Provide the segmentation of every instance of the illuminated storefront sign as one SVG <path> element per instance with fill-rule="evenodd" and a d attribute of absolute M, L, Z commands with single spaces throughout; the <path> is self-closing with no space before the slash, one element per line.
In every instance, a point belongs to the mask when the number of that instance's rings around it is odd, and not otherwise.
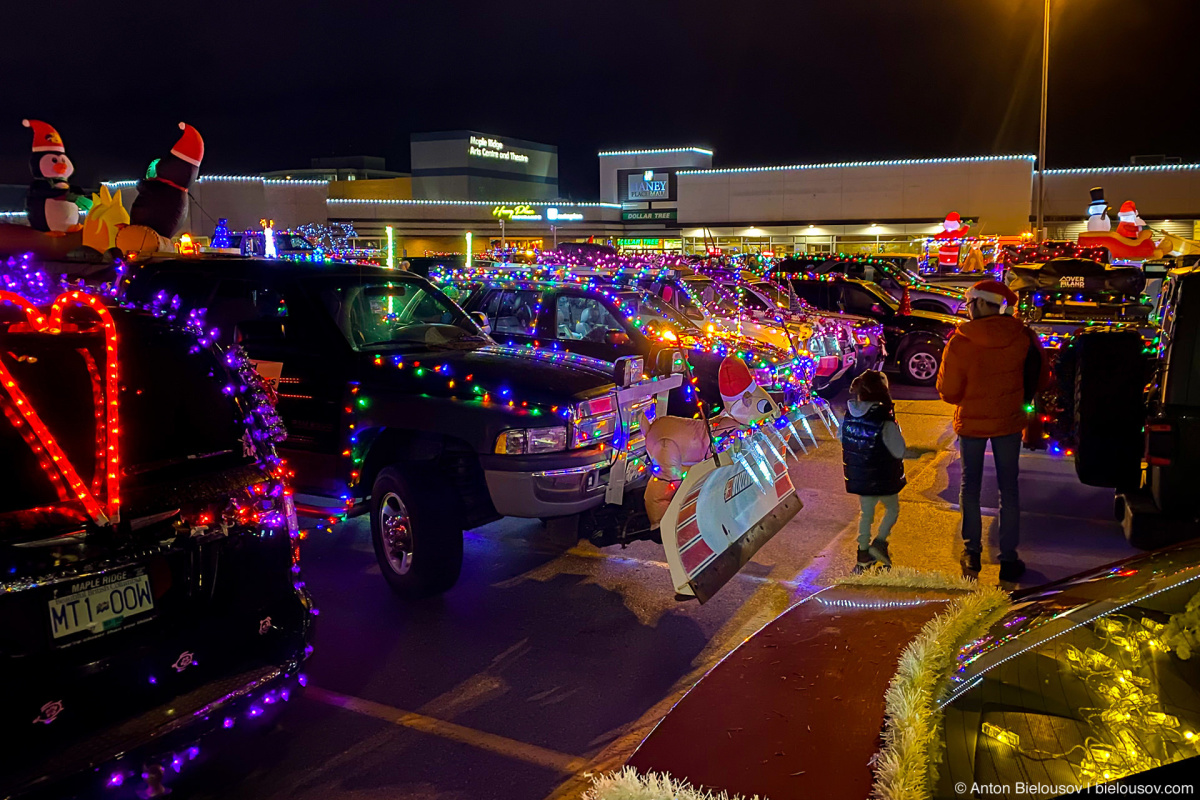
<path fill-rule="evenodd" d="M 668 169 L 633 169 L 618 171 L 618 178 L 622 201 L 634 202 L 676 199 L 675 194 L 675 171 Z"/>
<path fill-rule="evenodd" d="M 537 213 L 529 204 L 518 204 L 511 206 L 506 206 L 502 205 L 494 207 L 491 215 L 505 221 L 542 221 L 542 215 Z"/>
<path fill-rule="evenodd" d="M 677 219 L 677 209 L 666 209 L 662 210 L 640 210 L 622 211 L 621 217 L 622 221 L 673 221 Z"/>
<path fill-rule="evenodd" d="M 614 241 L 617 247 L 633 249 L 650 249 L 673 250 L 680 250 L 682 245 L 682 240 L 678 239 L 636 238 L 619 238 Z"/>
<path fill-rule="evenodd" d="M 469 136 L 468 156 L 524 164 L 530 161 L 529 156 L 514 150 L 508 149 L 503 141 L 489 137 L 477 136 Z"/>
<path fill-rule="evenodd" d="M 550 207 L 546 209 L 546 219 L 551 222 L 570 221 L 583 221 L 584 215 L 578 212 L 569 212 L 561 211 L 555 207 Z"/>

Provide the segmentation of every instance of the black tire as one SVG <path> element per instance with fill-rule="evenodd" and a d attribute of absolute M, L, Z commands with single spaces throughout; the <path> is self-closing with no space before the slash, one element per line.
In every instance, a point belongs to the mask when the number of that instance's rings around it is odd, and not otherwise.
<path fill-rule="evenodd" d="M 1126 503 L 1124 495 L 1117 492 L 1114 496 L 1113 512 L 1115 521 L 1120 522 L 1125 522 Z"/>
<path fill-rule="evenodd" d="M 380 471 L 373 483 L 371 505 L 371 528 L 373 545 L 382 574 L 394 591 L 405 597 L 420 597 L 448 591 L 456 582 L 461 572 L 463 554 L 463 530 L 453 514 L 453 499 L 445 488 L 437 483 L 437 474 L 426 475 L 392 466 Z M 385 527 L 394 530 L 394 537 L 389 548 L 385 539 Z M 402 515 L 408 519 L 402 530 L 394 528 Z"/>
<path fill-rule="evenodd" d="M 942 348 L 927 342 L 917 342 L 902 348 L 898 359 L 901 376 L 908 383 L 919 386 L 931 386 L 935 384 L 942 356 Z"/>
<path fill-rule="evenodd" d="M 1141 334 L 1134 330 L 1111 331 L 1098 330 L 1085 332 L 1074 337 L 1076 361 L 1075 370 L 1074 403 L 1076 437 L 1075 462 L 1077 476 L 1084 485 L 1121 489 L 1140 485 L 1141 458 L 1144 448 L 1143 428 L 1146 417 L 1144 394 L 1145 358 Z"/>

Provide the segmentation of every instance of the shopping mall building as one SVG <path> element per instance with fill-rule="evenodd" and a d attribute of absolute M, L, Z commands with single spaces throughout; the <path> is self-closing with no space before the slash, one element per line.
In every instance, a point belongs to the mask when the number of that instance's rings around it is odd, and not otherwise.
<path fill-rule="evenodd" d="M 713 151 L 700 147 L 650 148 L 599 152 L 600 197 L 592 202 L 559 201 L 557 147 L 468 130 L 413 135 L 411 173 L 315 167 L 253 176 L 203 175 L 193 187 L 188 227 L 194 236 L 210 236 L 218 219 L 225 218 L 232 230 L 257 229 L 262 219 L 274 220 L 276 230 L 308 223 L 341 222 L 353 224 L 362 246 L 385 249 L 389 228 L 397 257 L 464 251 L 468 231 L 476 251 L 501 242 L 513 247 L 546 248 L 557 242 L 595 240 L 633 249 L 702 252 L 709 248 L 784 254 L 809 251 L 907 250 L 939 230 L 948 212 L 957 212 L 970 223 L 972 235 L 1017 236 L 1034 228 L 1036 177 L 1034 157 L 1015 155 L 715 168 Z M 1085 226 L 1091 188 L 1102 186 L 1113 218 L 1124 200 L 1134 200 L 1143 219 L 1152 227 L 1194 239 L 1200 214 L 1200 164 L 1144 164 L 1133 166 L 1046 171 L 1046 225 L 1049 238 L 1074 238 Z M 133 200 L 135 181 L 113 181 L 109 186 L 123 189 L 126 203 Z"/>

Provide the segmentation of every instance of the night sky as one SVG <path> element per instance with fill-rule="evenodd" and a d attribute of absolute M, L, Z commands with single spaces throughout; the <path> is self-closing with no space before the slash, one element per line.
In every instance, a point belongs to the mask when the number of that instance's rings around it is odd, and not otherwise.
<path fill-rule="evenodd" d="M 0 105 L 0 182 L 27 183 L 30 133 L 19 124 L 23 116 L 44 119 L 59 128 L 82 183 L 134 177 L 175 142 L 178 120 L 192 122 L 206 138 L 206 173 L 242 173 L 307 166 L 313 156 L 366 154 L 386 156 L 390 170 L 408 170 L 408 135 L 415 131 L 470 129 L 559 145 L 561 191 L 578 200 L 598 195 L 597 151 L 606 148 L 700 145 L 713 148 L 717 167 L 866 159 L 1036 152 L 1042 0 L 786 0 L 589 2 L 420 0 L 171 3 L 115 0 L 111 2 L 6 3 Z M 1049 167 L 1122 164 L 1135 154 L 1169 154 L 1200 161 L 1200 137 L 1196 137 L 1196 54 L 1185 37 L 1200 26 L 1198 0 L 1053 0 Z"/>

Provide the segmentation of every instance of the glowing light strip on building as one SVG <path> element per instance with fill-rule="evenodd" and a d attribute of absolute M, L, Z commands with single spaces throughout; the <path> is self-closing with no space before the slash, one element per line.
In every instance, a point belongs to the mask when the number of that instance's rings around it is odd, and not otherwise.
<path fill-rule="evenodd" d="M 1200 164 L 1165 164 L 1161 165 L 1135 165 L 1112 167 L 1079 168 L 1063 169 L 1047 169 L 1045 175 L 1072 175 L 1095 174 L 1110 174 L 1181 171 L 1187 171 L 1200 170 Z"/>
<path fill-rule="evenodd" d="M 518 205 L 548 207 L 591 207 L 617 209 L 623 207 L 618 203 L 596 202 L 552 202 L 443 200 L 397 199 L 369 199 L 329 198 L 326 202 L 330 204 L 363 204 L 472 206 L 483 207 L 508 206 Z"/>
<path fill-rule="evenodd" d="M 23 219 L 27 216 L 27 212 L 21 211 L 13 211 L 11 212 L 0 212 L 0 219 Z"/>
<path fill-rule="evenodd" d="M 283 184 L 296 185 L 327 185 L 329 181 L 321 179 L 285 179 L 265 178 L 261 176 L 214 175 L 202 175 L 197 178 L 197 183 L 214 182 L 224 183 L 237 182 L 257 182 L 275 185 Z M 118 181 L 102 181 L 102 184 L 111 188 L 120 188 L 136 186 L 139 180 L 120 180 Z"/>
<path fill-rule="evenodd" d="M 648 149 L 636 150 L 604 151 L 598 153 L 598 157 L 603 157 L 662 154 L 692 152 L 709 156 L 713 156 L 713 151 L 704 148 L 696 147 L 681 147 L 677 148 Z"/>
<path fill-rule="evenodd" d="M 840 162 L 818 164 L 712 169 L 694 169 L 678 170 L 677 175 L 705 175 L 754 172 L 806 170 L 920 165 L 980 163 L 1024 160 L 1032 163 L 1036 161 L 1036 157 L 1031 155 L 1004 155 L 1002 156 L 989 156 L 868 161 Z"/>

